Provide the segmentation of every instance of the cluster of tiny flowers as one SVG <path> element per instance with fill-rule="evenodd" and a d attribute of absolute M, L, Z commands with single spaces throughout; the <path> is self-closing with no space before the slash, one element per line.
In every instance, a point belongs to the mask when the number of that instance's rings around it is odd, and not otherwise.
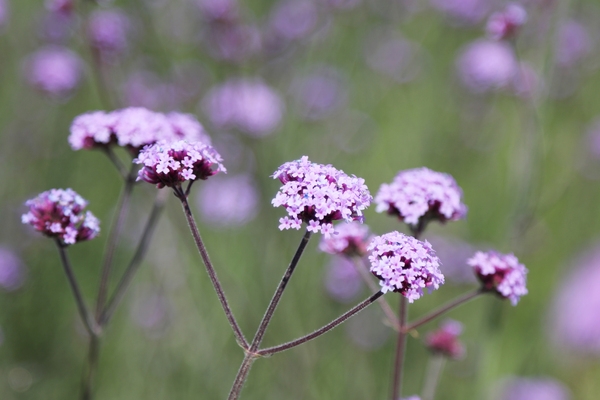
<path fill-rule="evenodd" d="M 425 344 L 429 350 L 435 354 L 442 355 L 451 359 L 459 359 L 463 357 L 465 353 L 464 345 L 458 340 L 458 336 L 462 333 L 462 325 L 460 322 L 452 320 L 446 320 L 440 327 L 440 328 L 428 334 L 425 339 Z"/>
<path fill-rule="evenodd" d="M 63 244 L 74 244 L 78 242 L 93 239 L 100 231 L 98 219 L 89 211 L 83 212 L 88 203 L 79 195 L 71 189 L 52 189 L 38 195 L 38 196 L 25 202 L 25 206 L 29 207 L 29 212 L 22 215 L 22 222 L 31 225 L 38 231 L 49 237 L 56 237 L 62 240 Z"/>
<path fill-rule="evenodd" d="M 519 4 L 510 2 L 502 12 L 493 13 L 488 20 L 486 27 L 487 35 L 491 38 L 497 40 L 507 39 L 515 35 L 517 31 L 527 20 L 527 11 Z"/>
<path fill-rule="evenodd" d="M 370 229 L 365 225 L 355 221 L 338 224 L 336 228 L 336 233 L 327 237 L 323 236 L 319 245 L 320 250 L 327 253 L 337 255 L 357 256 L 362 257 L 367 253 L 366 249 L 371 238 Z"/>
<path fill-rule="evenodd" d="M 467 208 L 461 201 L 462 191 L 455 181 L 450 175 L 433 171 L 424 167 L 399 172 L 391 184 L 382 184 L 375 198 L 377 212 L 387 212 L 392 215 L 397 215 L 399 219 L 410 225 L 417 225 L 422 218 L 431 219 L 436 219 L 442 222 L 449 220 L 459 220 L 466 216 Z"/>
<path fill-rule="evenodd" d="M 106 146 L 110 144 L 115 144 L 129 148 L 136 154 L 144 146 L 156 143 L 161 140 L 170 141 L 184 140 L 193 141 L 201 141 L 210 145 L 210 139 L 197 119 L 189 114 L 173 113 L 165 114 L 138 107 L 132 107 L 110 112 L 96 111 L 83 114 L 75 118 L 70 129 L 69 142 L 73 150 L 88 149 Z"/>
<path fill-rule="evenodd" d="M 98 10 L 93 12 L 90 16 L 88 24 L 88 36 L 92 46 L 101 52 L 112 53 L 119 53 L 125 50 L 127 46 L 127 32 L 129 28 L 130 22 L 126 14 L 116 9 L 110 10 Z"/>
<path fill-rule="evenodd" d="M 438 289 L 440 285 L 444 283 L 444 277 L 439 268 L 440 262 L 431 246 L 427 241 L 423 242 L 395 231 L 383 235 L 374 237 L 367 250 L 371 252 L 369 258 L 371 265 L 370 270 L 380 280 L 381 290 L 384 294 L 388 291 L 400 292 L 411 303 L 423 295 L 423 287 L 429 290 Z"/>
<path fill-rule="evenodd" d="M 332 166 L 319 164 L 309 161 L 307 156 L 303 156 L 301 159 L 283 164 L 271 177 L 280 180 L 283 185 L 272 202 L 274 207 L 282 206 L 286 208 L 288 216 L 280 219 L 279 230 L 290 229 L 300 229 L 302 222 L 308 223 L 307 229 L 312 232 L 320 232 L 327 236 L 334 232 L 332 221 L 343 219 L 349 222 L 356 220 L 362 220 L 362 211 L 369 206 L 372 197 L 364 183 L 364 179 L 346 175 L 343 171 L 336 169 Z"/>
<path fill-rule="evenodd" d="M 526 276 L 528 272 L 524 265 L 520 264 L 517 258 L 512 254 L 501 254 L 493 251 L 483 252 L 480 251 L 467 261 L 467 264 L 473 267 L 478 278 L 481 282 L 484 290 L 495 292 L 503 298 L 508 298 L 514 306 L 517 304 L 521 296 L 528 294 L 526 286 Z"/>
<path fill-rule="evenodd" d="M 171 142 L 161 141 L 143 148 L 137 158 L 132 161 L 137 164 L 143 164 L 143 168 L 139 171 L 137 181 L 142 180 L 154 184 L 159 188 L 166 187 L 175 187 L 185 181 L 204 180 L 220 172 L 226 172 L 225 168 L 221 163 L 222 159 L 219 153 L 211 146 L 201 142 L 188 142 L 184 140 Z"/>
<path fill-rule="evenodd" d="M 81 79 L 83 62 L 78 55 L 67 48 L 55 45 L 49 45 L 38 50 L 27 59 L 26 64 L 27 80 L 33 87 L 51 96 L 62 97 L 71 93 L 76 87 Z"/>

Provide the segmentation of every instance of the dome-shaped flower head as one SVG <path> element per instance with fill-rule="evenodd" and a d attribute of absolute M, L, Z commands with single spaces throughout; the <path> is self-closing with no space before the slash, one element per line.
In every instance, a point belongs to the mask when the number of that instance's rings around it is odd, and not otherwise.
<path fill-rule="evenodd" d="M 495 40 L 500 40 L 509 38 L 515 35 L 520 28 L 527 20 L 527 13 L 523 6 L 517 3 L 509 3 L 503 11 L 493 13 L 487 21 L 486 30 L 488 37 Z"/>
<path fill-rule="evenodd" d="M 356 220 L 362 221 L 362 211 L 370 204 L 372 197 L 364 183 L 364 179 L 346 175 L 343 171 L 335 169 L 332 165 L 324 165 L 311 162 L 306 155 L 302 159 L 283 164 L 272 176 L 283 184 L 272 202 L 274 207 L 284 206 L 289 215 L 280 219 L 279 229 L 300 229 L 302 222 L 308 223 L 307 229 L 312 232 L 320 232 L 327 236 L 334 233 L 332 221 L 343 219 L 349 222 Z"/>
<path fill-rule="evenodd" d="M 103 147 L 117 142 L 114 132 L 114 125 L 116 121 L 116 116 L 112 113 L 107 113 L 103 111 L 93 111 L 77 116 L 73 121 L 70 128 L 70 135 L 68 140 L 73 150 L 88 149 Z"/>
<path fill-rule="evenodd" d="M 358 222 L 354 221 L 352 222 L 347 222 L 337 225 L 335 234 L 327 236 L 323 236 L 319 245 L 320 250 L 327 253 L 337 255 L 345 255 L 350 257 L 355 256 L 361 257 L 367 254 L 367 247 L 371 238 L 369 227 Z"/>
<path fill-rule="evenodd" d="M 462 325 L 460 322 L 453 320 L 445 320 L 438 329 L 429 333 L 425 339 L 425 345 L 431 352 L 453 359 L 459 359 L 463 357 L 465 353 L 465 349 L 463 345 L 459 340 L 458 337 L 462 332 Z"/>
<path fill-rule="evenodd" d="M 30 56 L 26 63 L 27 79 L 30 84 L 37 89 L 51 96 L 62 97 L 67 95 L 76 88 L 79 82 L 82 74 L 82 62 L 78 55 L 67 48 L 60 46 L 51 45 L 40 49 Z"/>
<path fill-rule="evenodd" d="M 172 112 L 166 115 L 166 116 L 172 127 L 175 136 L 174 139 L 190 141 L 198 141 L 211 145 L 211 138 L 194 115 L 175 112 Z"/>
<path fill-rule="evenodd" d="M 186 181 L 204 180 L 220 172 L 226 172 L 225 168 L 221 163 L 222 159 L 219 153 L 211 146 L 201 142 L 189 142 L 181 140 L 173 142 L 161 141 L 143 148 L 137 158 L 132 161 L 137 164 L 142 164 L 143 168 L 139 171 L 137 181 L 142 180 L 154 184 L 159 188 L 167 187 L 175 187 Z"/>
<path fill-rule="evenodd" d="M 371 252 L 369 258 L 371 265 L 370 270 L 376 277 L 380 279 L 381 291 L 385 293 L 389 291 L 399 292 L 411 303 L 423 295 L 423 289 L 426 288 L 430 291 L 437 289 L 444 283 L 444 277 L 439 268 L 440 262 L 430 244 L 426 241 L 419 241 L 413 237 L 395 231 L 373 238 L 367 250 Z"/>
<path fill-rule="evenodd" d="M 572 399 L 572 395 L 569 389 L 562 383 L 550 377 L 511 377 L 506 378 L 499 382 L 494 392 L 493 400 L 528 400 L 532 399 L 547 400 L 568 400 Z"/>
<path fill-rule="evenodd" d="M 119 10 L 115 9 L 111 10 L 97 10 L 91 13 L 88 25 L 88 35 L 91 45 L 102 54 L 107 55 L 115 55 L 124 51 L 127 46 L 127 33 L 129 29 L 130 21 L 126 14 Z"/>
<path fill-rule="evenodd" d="M 377 212 L 386 212 L 391 215 L 395 215 L 402 221 L 414 227 L 418 226 L 432 220 L 443 222 L 462 219 L 466 216 L 467 208 L 462 202 L 462 190 L 450 175 L 433 171 L 425 167 L 398 172 L 391 184 L 382 184 L 375 198 Z"/>
<path fill-rule="evenodd" d="M 69 245 L 82 241 L 93 239 L 100 231 L 98 219 L 89 211 L 83 211 L 88 203 L 81 196 L 71 189 L 51 189 L 24 203 L 30 211 L 22 215 L 22 222 L 31 225 L 38 231 L 47 236 L 59 238 L 63 244 Z"/>
<path fill-rule="evenodd" d="M 503 42 L 488 40 L 478 40 L 466 46 L 461 52 L 456 62 L 459 77 L 464 85 L 471 91 L 475 93 L 483 93 L 489 91 L 503 89 L 509 87 L 513 81 L 515 76 L 518 72 L 518 64 L 517 59 L 510 45 Z"/>
<path fill-rule="evenodd" d="M 517 304 L 521 296 L 528 294 L 526 286 L 526 276 L 528 272 L 524 265 L 519 263 L 518 259 L 512 254 L 501 254 L 494 251 L 483 252 L 479 251 L 471 258 L 466 263 L 474 268 L 475 273 L 482 284 L 482 289 L 490 292 L 494 292 L 503 298 L 508 298 L 514 306 Z"/>

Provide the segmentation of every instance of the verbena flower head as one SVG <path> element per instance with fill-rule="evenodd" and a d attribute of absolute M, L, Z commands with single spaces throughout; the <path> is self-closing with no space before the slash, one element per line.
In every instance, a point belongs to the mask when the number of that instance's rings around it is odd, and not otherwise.
<path fill-rule="evenodd" d="M 92 239 L 97 236 L 100 230 L 98 219 L 89 211 L 83 211 L 88 203 L 81 196 L 71 189 L 52 189 L 40 194 L 36 197 L 26 201 L 25 205 L 29 208 L 28 212 L 22 215 L 22 222 L 31 225 L 36 230 L 47 236 L 59 238 L 63 244 L 69 245 Z"/>
<path fill-rule="evenodd" d="M 464 85 L 471 91 L 475 93 L 480 93 L 507 88 L 511 85 L 518 70 L 518 64 L 517 59 L 510 45 L 503 42 L 488 40 L 477 40 L 464 48 L 456 61 L 459 77 Z"/>
<path fill-rule="evenodd" d="M 534 399 L 545 400 L 568 400 L 572 399 L 571 391 L 562 383 L 550 377 L 510 377 L 502 380 L 498 386 L 493 400 L 530 400 Z"/>
<path fill-rule="evenodd" d="M 444 283 L 444 277 L 439 268 L 440 262 L 430 244 L 426 241 L 422 242 L 413 237 L 394 231 L 383 235 L 374 237 L 367 250 L 371 252 L 369 258 L 371 265 L 370 270 L 380 280 L 381 290 L 384 294 L 388 291 L 400 292 L 411 303 L 423 295 L 423 289 L 426 288 L 430 291 L 437 289 Z"/>
<path fill-rule="evenodd" d="M 462 191 L 450 175 L 433 171 L 424 167 L 422 168 L 400 171 L 391 184 L 382 184 L 375 198 L 377 212 L 386 212 L 391 215 L 395 215 L 404 222 L 412 226 L 416 226 L 430 220 L 437 220 L 443 222 L 462 219 L 466 216 L 467 208 L 462 202 Z"/>
<path fill-rule="evenodd" d="M 290 229 L 300 229 L 302 222 L 308 224 L 307 229 L 312 232 L 320 232 L 326 235 L 334 234 L 333 221 L 343 219 L 349 222 L 363 219 L 362 211 L 369 206 L 372 198 L 363 179 L 348 175 L 330 165 L 324 165 L 311 162 L 306 155 L 299 160 L 285 163 L 271 176 L 280 180 L 283 185 L 271 203 L 276 207 L 282 206 L 288 211 L 288 216 L 280 219 L 279 230 Z"/>
<path fill-rule="evenodd" d="M 20 259 L 13 250 L 3 246 L 0 246 L 0 288 L 1 288 L 7 291 L 12 291 L 17 289 L 24 284 L 26 272 L 25 267 Z"/>
<path fill-rule="evenodd" d="M 77 116 L 73 121 L 70 128 L 70 135 L 68 140 L 73 150 L 89 149 L 106 146 L 111 143 L 116 143 L 117 141 L 114 131 L 114 125 L 116 121 L 116 115 L 111 113 L 107 113 L 103 111 L 94 111 Z"/>
<path fill-rule="evenodd" d="M 201 142 L 189 142 L 181 140 L 173 142 L 161 141 L 155 144 L 144 147 L 137 158 L 132 161 L 137 164 L 142 164 L 143 168 L 139 171 L 137 181 L 142 180 L 154 184 L 159 188 L 166 187 L 175 187 L 186 181 L 203 180 L 220 172 L 226 172 L 225 168 L 221 163 L 222 159 L 219 153 L 211 146 Z"/>
<path fill-rule="evenodd" d="M 523 6 L 517 3 L 509 3 L 503 11 L 494 13 L 489 17 L 486 27 L 486 33 L 491 39 L 498 40 L 506 39 L 514 36 L 516 33 L 527 20 L 527 13 Z"/>
<path fill-rule="evenodd" d="M 508 298 L 514 306 L 517 304 L 521 296 L 528 294 L 526 286 L 526 276 L 528 272 L 524 265 L 519 263 L 518 259 L 512 254 L 503 254 L 492 251 L 483 252 L 479 251 L 467 261 L 467 264 L 474 268 L 475 273 L 482 284 L 482 288 L 486 291 L 494 292 L 503 298 Z"/>
<path fill-rule="evenodd" d="M 127 34 L 130 23 L 128 17 L 122 11 L 115 9 L 110 10 L 95 10 L 90 16 L 88 27 L 88 35 L 91 45 L 102 54 L 106 54 L 115 55 L 124 51 L 127 47 Z"/>
<path fill-rule="evenodd" d="M 328 236 L 323 236 L 319 245 L 320 250 L 330 254 L 362 257 L 367 254 L 367 247 L 371 238 L 369 227 L 358 222 L 354 221 L 337 224 L 336 233 Z"/>
<path fill-rule="evenodd" d="M 38 50 L 30 56 L 26 63 L 27 79 L 30 84 L 37 89 L 51 96 L 58 97 L 62 97 L 71 93 L 79 83 L 82 73 L 82 62 L 78 55 L 67 48 L 61 46 L 49 45 Z"/>
<path fill-rule="evenodd" d="M 435 354 L 442 355 L 451 359 L 459 359 L 463 357 L 465 353 L 465 349 L 463 345 L 459 340 L 458 337 L 462 332 L 462 325 L 460 322 L 453 320 L 445 320 L 438 329 L 429 333 L 425 339 L 425 344 L 428 349 Z"/>

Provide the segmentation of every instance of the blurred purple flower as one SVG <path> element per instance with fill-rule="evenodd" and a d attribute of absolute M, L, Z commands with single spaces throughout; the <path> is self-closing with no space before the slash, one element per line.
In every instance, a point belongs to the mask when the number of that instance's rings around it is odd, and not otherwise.
<path fill-rule="evenodd" d="M 239 7 L 236 0 L 195 0 L 204 18 L 210 22 L 231 22 L 237 20 L 239 12 Z"/>
<path fill-rule="evenodd" d="M 518 70 L 518 65 L 516 57 L 511 47 L 506 43 L 480 39 L 463 48 L 456 62 L 459 76 L 462 82 L 467 88 L 476 93 L 480 93 L 492 90 L 506 88 L 513 82 Z"/>
<path fill-rule="evenodd" d="M 18 256 L 10 249 L 0 245 L 0 288 L 1 288 L 7 291 L 12 291 L 21 287 L 25 281 L 26 271 L 22 262 Z"/>
<path fill-rule="evenodd" d="M 283 0 L 276 4 L 271 14 L 269 24 L 274 33 L 287 40 L 297 40 L 305 37 L 312 33 L 316 27 L 318 18 L 318 10 L 316 4 L 311 0 Z"/>
<path fill-rule="evenodd" d="M 527 20 L 527 12 L 520 3 L 509 3 L 503 11 L 493 13 L 489 18 L 486 25 L 486 33 L 491 39 L 498 40 L 508 39 L 514 37 L 523 24 L 524 25 Z"/>
<path fill-rule="evenodd" d="M 9 6 L 7 0 L 0 0 L 0 29 L 4 27 L 8 22 L 9 14 L 10 16 L 10 11 Z"/>
<path fill-rule="evenodd" d="M 438 288 L 444 281 L 444 277 L 439 268 L 440 262 L 428 241 L 422 242 L 413 237 L 394 231 L 380 236 L 375 236 L 367 249 L 370 253 L 369 258 L 371 265 L 370 270 L 380 280 L 381 290 L 384 293 L 391 291 L 400 293 L 412 303 L 423 295 L 423 289 L 427 288 L 429 292 Z"/>
<path fill-rule="evenodd" d="M 482 21 L 487 16 L 490 9 L 492 1 L 488 0 L 429 0 L 432 6 L 447 17 L 453 22 L 462 25 L 474 25 Z"/>
<path fill-rule="evenodd" d="M 421 400 L 421 398 L 417 395 L 413 395 L 411 396 L 402 398 L 401 400 Z"/>
<path fill-rule="evenodd" d="M 461 284 L 468 283 L 478 283 L 471 267 L 467 265 L 467 261 L 476 251 L 475 247 L 459 239 L 441 236 L 427 236 L 441 262 L 440 268 L 445 277 L 450 281 Z"/>
<path fill-rule="evenodd" d="M 345 87 L 345 81 L 339 72 L 331 67 L 326 66 L 318 68 L 311 73 L 294 80 L 290 89 L 299 113 L 304 118 L 310 120 L 317 120 L 322 119 L 344 106 L 347 100 L 347 91 Z"/>
<path fill-rule="evenodd" d="M 547 377 L 537 377 L 533 378 L 517 377 L 510 377 L 500 381 L 495 391 L 494 400 L 571 400 L 571 394 L 567 387 L 557 380 Z"/>
<path fill-rule="evenodd" d="M 26 63 L 26 73 L 28 82 L 37 89 L 52 96 L 61 97 L 66 95 L 73 91 L 80 81 L 82 73 L 82 62 L 78 55 L 67 48 L 54 45 L 49 45 L 38 50 L 27 58 Z"/>
<path fill-rule="evenodd" d="M 104 56 L 114 56 L 123 52 L 127 46 L 127 34 L 130 27 L 130 21 L 126 14 L 118 9 L 100 9 L 92 12 L 89 17 L 87 33 L 92 46 Z"/>
<path fill-rule="evenodd" d="M 47 12 L 42 18 L 40 26 L 40 36 L 44 41 L 59 44 L 67 41 L 67 40 L 74 31 L 74 27 L 76 20 L 74 14 L 70 13 L 54 12 Z"/>
<path fill-rule="evenodd" d="M 328 237 L 323 236 L 319 245 L 320 250 L 327 253 L 337 255 L 344 255 L 350 257 L 364 257 L 367 253 L 367 248 L 372 236 L 368 226 L 356 221 L 340 223 L 336 227 L 336 233 Z"/>
<path fill-rule="evenodd" d="M 62 244 L 69 245 L 95 238 L 100 233 L 99 220 L 89 211 L 84 211 L 88 203 L 81 196 L 71 189 L 52 189 L 24 202 L 29 211 L 21 216 L 22 223 L 31 225 L 36 230 L 47 236 L 60 239 Z"/>
<path fill-rule="evenodd" d="M 256 26 L 248 24 L 239 23 L 229 23 L 225 24 L 219 23 L 210 24 L 204 34 L 207 47 L 209 52 L 215 59 L 233 62 L 241 62 L 260 52 L 262 45 L 260 32 Z"/>
<path fill-rule="evenodd" d="M 327 292 L 332 299 L 341 303 L 348 303 L 353 301 L 361 292 L 363 288 L 363 282 L 359 273 L 355 268 L 352 261 L 344 257 L 336 256 L 332 256 L 326 272 L 325 281 L 325 287 Z"/>
<path fill-rule="evenodd" d="M 131 107 L 143 107 L 156 110 L 172 110 L 182 108 L 183 104 L 191 98 L 196 96 L 199 88 L 192 78 L 187 83 L 181 82 L 173 83 L 159 79 L 156 75 L 150 72 L 138 70 L 128 76 L 121 86 L 121 90 L 124 103 Z"/>
<path fill-rule="evenodd" d="M 567 351 L 575 351 L 583 355 L 589 355 L 600 356 L 600 304 L 600 292 L 598 288 L 600 284 L 600 246 L 596 246 L 583 254 L 568 271 L 568 273 L 560 282 L 557 295 L 549 312 L 550 326 L 549 332 L 556 346 Z"/>
<path fill-rule="evenodd" d="M 280 219 L 279 230 L 300 229 L 304 221 L 307 225 L 307 230 L 315 233 L 320 232 L 325 236 L 336 234 L 332 222 L 341 219 L 349 222 L 363 219 L 363 210 L 369 206 L 372 199 L 367 187 L 364 183 L 364 179 L 348 175 L 330 165 L 326 165 L 310 162 L 306 155 L 299 160 L 288 162 L 279 167 L 272 176 L 283 184 L 271 203 L 275 207 L 283 206 L 289 215 Z"/>
<path fill-rule="evenodd" d="M 143 286 L 135 291 L 135 296 L 131 304 L 130 313 L 132 319 L 149 337 L 158 337 L 162 335 L 167 327 L 169 322 L 169 317 L 170 309 L 168 299 L 163 295 L 158 292 L 156 288 Z"/>
<path fill-rule="evenodd" d="M 556 48 L 555 53 L 555 61 L 558 66 L 564 68 L 574 67 L 580 63 L 582 59 L 589 55 L 593 48 L 592 38 L 585 27 L 580 23 L 574 20 L 568 20 L 561 25 L 558 31 Z"/>
<path fill-rule="evenodd" d="M 543 89 L 543 83 L 539 74 L 531 65 L 525 62 L 523 62 L 518 64 L 518 69 L 515 75 L 512 85 L 512 89 L 515 95 L 525 98 L 532 98 Z"/>
<path fill-rule="evenodd" d="M 44 4 L 46 9 L 50 12 L 56 13 L 71 14 L 74 10 L 74 0 L 45 0 Z"/>
<path fill-rule="evenodd" d="M 478 251 L 475 255 L 468 260 L 467 264 L 474 268 L 475 273 L 482 285 L 482 289 L 488 292 L 493 292 L 502 298 L 506 298 L 510 300 L 513 306 L 517 304 L 521 297 L 528 293 L 526 286 L 526 278 L 528 271 L 523 264 L 519 263 L 518 259 L 512 254 L 503 254 L 493 251 L 482 252 Z"/>
<path fill-rule="evenodd" d="M 588 127 L 586 136 L 585 147 L 591 156 L 595 159 L 600 160 L 600 117 L 597 117 Z"/>
<path fill-rule="evenodd" d="M 463 328 L 461 322 L 449 319 L 440 324 L 438 329 L 428 333 L 425 339 L 425 345 L 432 353 L 453 359 L 460 359 L 464 357 L 465 353 L 465 348 L 458 338 L 462 332 Z"/>
<path fill-rule="evenodd" d="M 423 52 L 419 45 L 413 42 L 407 40 L 396 33 L 377 32 L 370 35 L 365 46 L 365 55 L 368 66 L 373 70 L 389 77 L 399 83 L 405 83 L 414 80 L 422 72 L 423 66 Z"/>
<path fill-rule="evenodd" d="M 200 187 L 197 200 L 197 204 L 203 219 L 212 225 L 223 227 L 231 227 L 240 226 L 245 224 L 256 217 L 259 206 L 259 193 L 257 188 L 250 175 L 245 174 L 234 176 L 219 176 L 214 179 L 209 180 Z"/>
<path fill-rule="evenodd" d="M 272 89 L 260 80 L 246 80 L 239 79 L 228 81 L 214 88 L 207 94 L 202 103 L 203 108 L 214 126 L 218 128 L 237 128 L 251 136 L 260 137 L 271 134 L 278 126 L 282 118 L 284 110 L 284 105 L 279 95 Z"/>

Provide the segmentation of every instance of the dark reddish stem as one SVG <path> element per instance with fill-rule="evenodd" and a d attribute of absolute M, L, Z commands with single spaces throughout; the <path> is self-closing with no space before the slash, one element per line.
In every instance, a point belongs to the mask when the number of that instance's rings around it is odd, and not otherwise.
<path fill-rule="evenodd" d="M 406 325 L 408 310 L 408 304 L 407 300 L 404 296 L 400 296 L 399 317 L 400 330 L 398 333 L 394 367 L 392 394 L 391 400 L 397 400 L 400 398 L 402 386 L 402 380 L 403 368 L 406 344 L 406 335 L 404 327 Z"/>

